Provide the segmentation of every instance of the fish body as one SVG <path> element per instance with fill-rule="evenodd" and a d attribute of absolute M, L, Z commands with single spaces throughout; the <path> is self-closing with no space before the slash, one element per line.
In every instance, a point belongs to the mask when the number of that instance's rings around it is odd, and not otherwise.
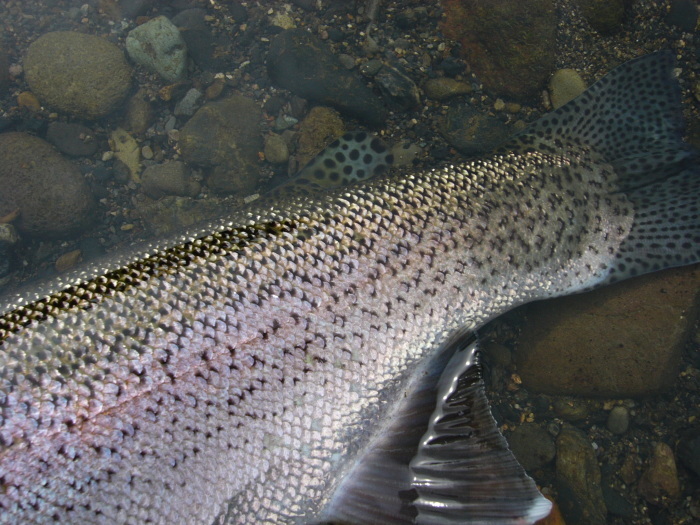
<path fill-rule="evenodd" d="M 366 491 L 367 518 L 341 509 L 349 492 L 364 489 L 352 481 L 389 433 L 393 436 L 419 384 L 435 374 L 431 363 L 455 346 L 450 343 L 515 306 L 534 300 L 572 293 L 646 271 L 699 260 L 697 153 L 679 141 L 677 123 L 650 119 L 648 107 L 631 135 L 610 139 L 618 130 L 595 110 L 620 92 L 620 82 L 648 76 L 653 97 L 678 105 L 670 76 L 672 58 L 663 52 L 623 66 L 583 96 L 537 124 L 491 157 L 423 172 L 375 179 L 346 188 L 302 194 L 296 191 L 280 203 L 265 200 L 168 245 L 144 249 L 125 262 L 79 275 L 46 297 L 18 300 L 7 307 L 0 324 L 0 523 L 303 523 L 323 520 L 421 522 L 420 511 L 392 512 L 380 519 L 383 499 Z M 533 515 L 462 516 L 473 523 L 531 522 Z M 616 98 L 611 105 L 627 112 L 630 104 Z M 423 498 L 439 516 L 442 503 Z M 647 226 L 661 217 L 664 225 L 653 231 Z M 668 111 L 662 103 L 650 116 Z M 416 476 L 403 490 L 416 489 Z M 655 136 L 647 143 L 645 125 Z M 668 153 L 646 157 L 648 150 Z"/>

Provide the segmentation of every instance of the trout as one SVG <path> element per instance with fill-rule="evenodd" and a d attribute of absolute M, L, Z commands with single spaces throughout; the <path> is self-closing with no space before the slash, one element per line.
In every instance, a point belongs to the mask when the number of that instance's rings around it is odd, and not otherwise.
<path fill-rule="evenodd" d="M 699 153 L 682 141 L 679 88 L 673 77 L 673 54 L 660 51 L 623 64 L 566 105 L 540 119 L 490 156 L 422 172 L 380 175 L 345 187 L 327 188 L 314 182 L 354 172 L 359 180 L 382 149 L 364 133 L 338 142 L 328 158 L 285 190 L 169 242 L 152 244 L 7 300 L 0 318 L 0 523 L 468 523 L 531 523 L 548 513 L 550 506 L 511 455 L 488 410 L 473 334 L 479 327 L 514 307 L 535 300 L 575 293 L 632 276 L 700 261 Z"/>

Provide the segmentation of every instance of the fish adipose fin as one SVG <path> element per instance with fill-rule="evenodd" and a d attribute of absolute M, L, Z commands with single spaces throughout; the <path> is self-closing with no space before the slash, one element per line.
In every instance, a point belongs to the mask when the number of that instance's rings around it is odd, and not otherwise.
<path fill-rule="evenodd" d="M 409 393 L 380 436 L 366 447 L 366 451 L 337 489 L 322 518 L 327 522 L 361 524 L 379 523 L 392 524 L 520 524 L 533 523 L 549 514 L 551 504 L 540 493 L 511 453 L 490 412 L 477 355 L 476 337 L 463 335 L 454 339 L 418 376 L 417 383 L 410 388 Z"/>
<path fill-rule="evenodd" d="M 654 53 L 626 62 L 594 84 L 578 97 L 532 124 L 503 148 L 530 149 L 561 152 L 589 149 L 604 162 L 612 166 L 616 176 L 613 192 L 622 192 L 631 203 L 634 214 L 631 229 L 619 248 L 605 278 L 599 284 L 609 283 L 661 269 L 700 262 L 700 152 L 682 140 L 684 129 L 682 117 L 680 90 L 673 71 L 675 63 L 673 53 L 667 50 Z"/>

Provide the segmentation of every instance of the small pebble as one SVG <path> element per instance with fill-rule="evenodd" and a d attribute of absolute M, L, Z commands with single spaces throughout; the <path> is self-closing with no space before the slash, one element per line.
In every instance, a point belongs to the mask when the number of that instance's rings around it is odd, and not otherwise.
<path fill-rule="evenodd" d="M 55 266 L 57 272 L 61 273 L 66 271 L 76 266 L 80 262 L 82 255 L 80 250 L 74 250 L 60 256 L 56 261 Z"/>
<path fill-rule="evenodd" d="M 41 104 L 36 96 L 32 93 L 28 91 L 25 91 L 20 93 L 17 97 L 17 102 L 20 107 L 28 109 L 32 111 L 41 111 Z"/>
<path fill-rule="evenodd" d="M 629 413 L 628 409 L 622 406 L 616 406 L 610 411 L 607 422 L 607 428 L 614 434 L 623 434 L 628 430 L 629 424 Z"/>

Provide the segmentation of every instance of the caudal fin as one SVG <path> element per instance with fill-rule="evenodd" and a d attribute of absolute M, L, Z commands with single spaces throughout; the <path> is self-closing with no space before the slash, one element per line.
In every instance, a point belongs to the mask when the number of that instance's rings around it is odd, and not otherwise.
<path fill-rule="evenodd" d="M 631 230 L 616 253 L 608 274 L 599 284 L 608 283 L 666 268 L 700 262 L 700 152 L 684 141 L 680 89 L 674 74 L 674 54 L 668 50 L 654 53 L 626 62 L 594 84 L 577 98 L 537 121 L 515 139 L 519 146 L 548 151 L 559 151 L 588 149 L 613 168 L 617 179 L 613 183 L 614 191 L 623 193 L 632 204 L 634 213 Z"/>

